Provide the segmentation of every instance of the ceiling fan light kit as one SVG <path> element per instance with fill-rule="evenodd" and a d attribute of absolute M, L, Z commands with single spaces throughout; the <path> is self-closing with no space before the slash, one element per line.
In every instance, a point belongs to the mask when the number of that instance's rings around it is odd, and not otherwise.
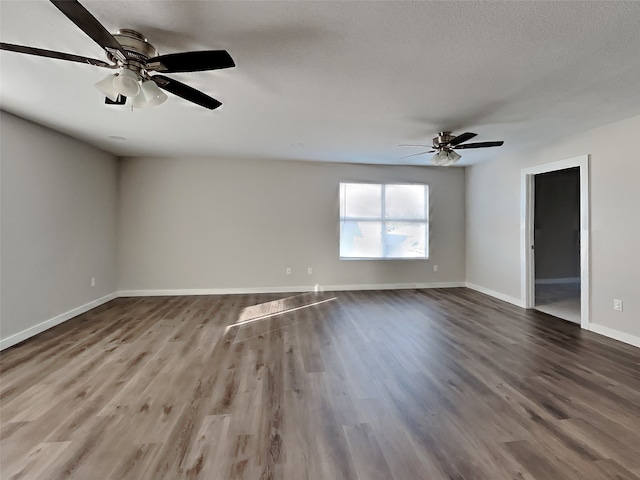
<path fill-rule="evenodd" d="M 435 154 L 432 158 L 432 163 L 437 166 L 448 166 L 452 165 L 462 157 L 453 150 L 441 150 Z"/>
<path fill-rule="evenodd" d="M 119 94 L 132 99 L 132 107 L 139 108 L 157 106 L 165 102 L 168 97 L 157 85 L 154 81 L 139 79 L 137 75 L 131 70 L 124 70 L 118 74 L 110 74 L 102 80 L 94 84 L 99 91 L 113 102 L 117 101 Z"/>
<path fill-rule="evenodd" d="M 153 45 L 139 32 L 129 29 L 120 29 L 113 35 L 76 0 L 49 0 L 56 7 L 87 35 L 103 48 L 110 63 L 104 61 L 66 53 L 0 42 L 0 50 L 70 61 L 111 69 L 118 69 L 119 73 L 110 75 L 95 84 L 96 88 L 105 95 L 111 104 L 124 104 L 125 96 L 132 99 L 131 105 L 135 108 L 160 105 L 168 99 L 162 89 L 195 104 L 212 110 L 217 108 L 222 104 L 215 99 L 172 78 L 156 74 L 157 72 L 168 73 L 195 72 L 236 67 L 234 61 L 226 50 L 213 50 L 160 55 Z"/>

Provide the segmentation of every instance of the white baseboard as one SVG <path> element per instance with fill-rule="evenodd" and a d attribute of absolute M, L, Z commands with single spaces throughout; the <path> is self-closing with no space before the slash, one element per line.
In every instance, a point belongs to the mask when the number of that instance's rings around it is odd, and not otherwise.
<path fill-rule="evenodd" d="M 636 336 L 600 325 L 592 323 L 589 323 L 589 329 L 590 331 L 628 344 L 636 347 L 640 347 L 640 337 Z"/>
<path fill-rule="evenodd" d="M 229 288 L 199 289 L 168 289 L 146 290 L 125 290 L 117 292 L 119 297 L 162 296 L 216 295 L 235 294 L 278 293 L 287 293 L 335 291 L 366 290 L 422 289 L 433 288 L 441 288 L 464 287 L 464 282 L 442 282 L 438 283 L 414 283 L 392 284 L 369 284 L 347 285 L 317 285 L 273 287 Z"/>
<path fill-rule="evenodd" d="M 119 296 L 115 292 L 73 309 L 8 337 L 4 339 L 0 340 L 0 350 L 3 350 L 27 339 L 68 320 L 116 298 Z"/>
<path fill-rule="evenodd" d="M 139 290 L 125 290 L 117 292 L 119 297 L 173 296 L 188 296 L 211 295 L 244 294 L 269 293 L 310 292 L 316 290 L 313 286 L 292 286 L 288 287 L 266 287 L 236 288 L 218 288 L 196 289 L 161 289 Z"/>
<path fill-rule="evenodd" d="M 514 297 L 509 296 L 499 292 L 477 285 L 468 282 L 464 285 L 468 288 L 490 296 L 525 309 L 524 303 L 521 299 Z"/>
<path fill-rule="evenodd" d="M 568 277 L 566 278 L 559 278 L 537 279 L 535 280 L 535 284 L 571 284 L 580 283 L 581 279 L 580 277 Z"/>
<path fill-rule="evenodd" d="M 370 284 L 348 285 L 327 285 L 321 286 L 319 291 L 347 291 L 370 290 L 387 290 L 410 289 L 421 289 L 444 288 L 450 288 L 463 287 L 465 286 L 464 282 L 436 282 L 432 283 L 417 283 L 395 284 Z"/>

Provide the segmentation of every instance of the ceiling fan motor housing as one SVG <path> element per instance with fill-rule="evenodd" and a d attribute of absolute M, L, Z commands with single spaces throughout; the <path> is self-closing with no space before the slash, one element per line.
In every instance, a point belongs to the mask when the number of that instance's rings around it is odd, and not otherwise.
<path fill-rule="evenodd" d="M 155 47 L 147 41 L 146 37 L 134 30 L 128 29 L 119 29 L 113 36 L 122 46 L 127 53 L 127 63 L 125 67 L 137 73 L 144 68 L 146 61 L 150 58 L 158 56 L 159 54 Z M 117 63 L 117 58 L 109 52 L 107 55 L 112 62 Z"/>
<path fill-rule="evenodd" d="M 451 134 L 451 132 L 439 132 L 437 136 L 433 138 L 433 148 L 440 150 L 448 150 L 451 149 L 447 146 L 451 141 L 454 137 Z"/>

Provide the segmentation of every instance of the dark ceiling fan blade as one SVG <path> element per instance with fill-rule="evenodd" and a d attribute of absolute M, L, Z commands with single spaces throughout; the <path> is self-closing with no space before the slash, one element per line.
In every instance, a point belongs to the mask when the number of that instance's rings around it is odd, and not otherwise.
<path fill-rule="evenodd" d="M 97 19 L 76 0 L 50 0 L 54 5 L 85 33 L 104 49 L 117 56 L 120 60 L 125 61 L 127 57 L 125 50 L 122 46 L 105 28 Z"/>
<path fill-rule="evenodd" d="M 212 50 L 208 51 L 187 52 L 157 56 L 149 59 L 146 64 L 148 69 L 160 72 L 173 73 L 202 71 L 220 69 L 235 67 L 234 61 L 226 50 Z"/>
<path fill-rule="evenodd" d="M 493 147 L 502 146 L 504 142 L 502 141 L 492 141 L 490 142 L 482 142 L 460 145 L 456 146 L 455 149 L 461 149 L 478 148 Z"/>
<path fill-rule="evenodd" d="M 212 110 L 222 106 L 221 102 L 183 83 L 162 75 L 155 75 L 150 77 L 159 87 L 184 99 L 201 106 Z"/>
<path fill-rule="evenodd" d="M 118 95 L 115 101 L 110 99 L 109 97 L 105 97 L 105 101 L 104 103 L 108 105 L 125 105 L 127 100 L 127 97 L 123 95 L 119 94 Z"/>
<path fill-rule="evenodd" d="M 397 146 L 404 147 L 421 147 L 430 148 L 433 146 L 429 145 L 425 145 L 411 144 L 401 144 Z"/>
<path fill-rule="evenodd" d="M 430 151 L 421 152 L 406 156 L 404 157 L 402 157 L 398 160 L 401 160 L 412 157 L 429 153 L 433 153 L 434 151 L 432 150 Z"/>
<path fill-rule="evenodd" d="M 478 135 L 477 134 L 469 132 L 465 132 L 465 133 L 459 135 L 453 138 L 449 143 L 449 145 L 454 146 L 458 145 L 469 140 L 474 137 Z"/>
<path fill-rule="evenodd" d="M 95 66 L 107 68 L 115 68 L 115 66 L 103 61 L 86 57 L 60 52 L 37 48 L 18 45 L 5 43 L 0 43 L 0 50 L 5 50 L 20 53 L 57 59 L 93 65 Z"/>

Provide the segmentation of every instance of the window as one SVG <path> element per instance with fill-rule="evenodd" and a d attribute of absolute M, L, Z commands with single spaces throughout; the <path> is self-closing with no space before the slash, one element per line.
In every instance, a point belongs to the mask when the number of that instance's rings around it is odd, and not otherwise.
<path fill-rule="evenodd" d="M 428 259 L 428 186 L 423 184 L 384 184 L 362 183 L 340 183 L 340 259 Z"/>

